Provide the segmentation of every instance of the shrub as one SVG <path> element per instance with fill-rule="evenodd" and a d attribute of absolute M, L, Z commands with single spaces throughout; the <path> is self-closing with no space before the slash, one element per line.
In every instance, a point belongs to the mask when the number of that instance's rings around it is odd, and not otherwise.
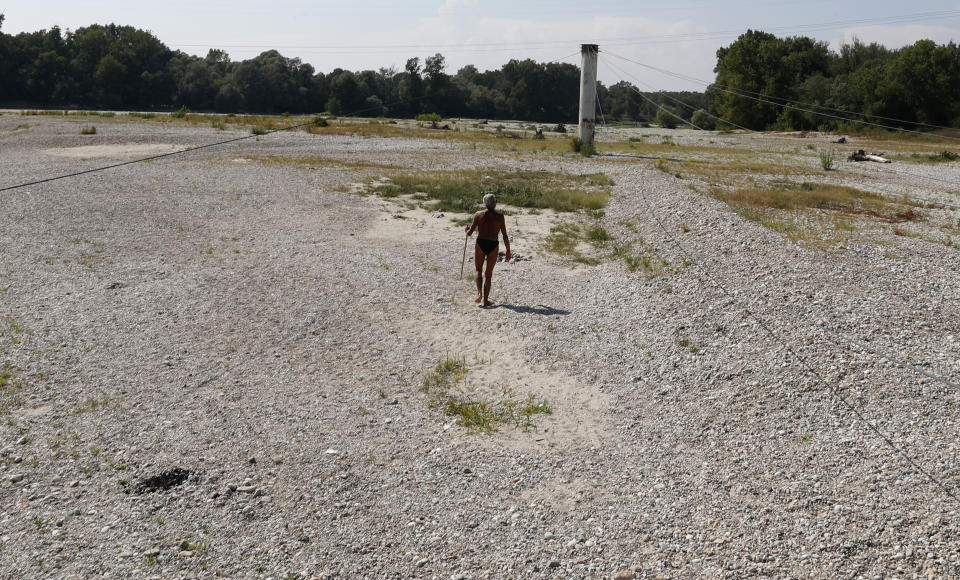
<path fill-rule="evenodd" d="M 571 147 L 573 151 L 581 154 L 582 156 L 587 157 L 593 156 L 596 152 L 595 146 L 588 144 L 584 144 L 579 137 L 572 137 L 571 140 Z"/>
<path fill-rule="evenodd" d="M 655 119 L 656 123 L 661 127 L 667 129 L 675 129 L 678 125 L 678 119 L 674 112 L 665 107 L 661 106 L 658 110 Z"/>
<path fill-rule="evenodd" d="M 178 118 L 185 118 L 190 111 L 185 106 L 181 106 L 177 111 L 171 113 L 171 117 Z"/>
<path fill-rule="evenodd" d="M 438 123 L 443 119 L 440 115 L 436 113 L 428 113 L 424 114 L 421 114 L 416 117 L 417 122 L 429 122 L 432 128 L 438 128 Z"/>
<path fill-rule="evenodd" d="M 561 122 L 556 125 L 553 129 L 554 132 L 563 134 L 567 133 L 567 129 L 565 125 Z"/>
<path fill-rule="evenodd" d="M 833 151 L 829 150 L 822 150 L 819 154 L 821 165 L 825 171 L 829 171 L 833 169 L 835 164 L 835 157 Z"/>
<path fill-rule="evenodd" d="M 82 135 L 94 135 L 98 132 L 95 126 L 91 125 L 92 126 L 86 126 L 81 128 L 80 133 Z"/>
<path fill-rule="evenodd" d="M 262 127 L 256 126 L 251 129 L 251 133 L 255 135 L 262 135 L 266 134 L 267 130 Z"/>
<path fill-rule="evenodd" d="M 691 120 L 691 124 L 701 129 L 713 131 L 716 127 L 716 121 L 705 109 L 699 109 L 693 113 Z"/>
<path fill-rule="evenodd" d="M 327 120 L 322 116 L 317 115 L 319 116 L 314 117 L 313 122 L 314 125 L 318 127 L 327 127 L 329 124 Z"/>

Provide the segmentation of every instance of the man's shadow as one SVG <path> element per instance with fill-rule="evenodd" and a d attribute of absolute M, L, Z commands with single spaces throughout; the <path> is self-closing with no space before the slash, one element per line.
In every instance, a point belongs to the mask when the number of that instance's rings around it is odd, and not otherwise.
<path fill-rule="evenodd" d="M 540 305 L 534 306 L 526 306 L 502 303 L 492 305 L 493 308 L 503 308 L 522 314 L 531 314 L 548 316 L 555 315 L 569 315 L 571 311 L 568 311 L 547 306 Z"/>

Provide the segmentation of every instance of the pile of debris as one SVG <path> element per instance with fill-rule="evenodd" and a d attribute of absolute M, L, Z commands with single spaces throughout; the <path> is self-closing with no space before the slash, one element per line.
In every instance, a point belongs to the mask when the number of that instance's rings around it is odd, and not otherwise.
<path fill-rule="evenodd" d="M 869 161 L 881 163 L 891 163 L 891 160 L 883 157 L 884 153 L 878 153 L 880 154 L 872 153 L 868 154 L 862 149 L 850 154 L 847 159 L 849 161 L 857 161 L 855 162 Z"/>

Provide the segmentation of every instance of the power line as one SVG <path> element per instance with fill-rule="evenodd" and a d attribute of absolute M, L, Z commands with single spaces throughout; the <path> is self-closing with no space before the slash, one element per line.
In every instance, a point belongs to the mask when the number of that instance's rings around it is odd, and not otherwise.
<path fill-rule="evenodd" d="M 540 41 L 412 44 L 303 45 L 279 45 L 235 44 L 219 45 L 220 48 L 294 50 L 327 51 L 355 51 L 372 50 L 377 51 L 443 49 L 479 49 L 480 52 L 521 48 L 558 46 L 582 42 L 582 39 L 557 39 Z M 766 30 L 783 32 L 788 31 L 796 31 L 829 30 L 859 25 L 874 26 L 888 24 L 902 24 L 930 20 L 941 20 L 960 17 L 960 10 L 941 10 L 880 17 L 833 21 L 776 27 L 767 27 Z M 596 38 L 592 42 L 611 45 L 665 41 L 698 41 L 742 34 L 744 29 L 729 29 L 725 30 L 656 35 Z M 216 46 L 212 43 L 170 43 L 171 47 L 203 48 Z"/>
<path fill-rule="evenodd" d="M 894 362 L 903 368 L 908 368 L 935 380 L 952 387 L 960 391 L 960 386 L 949 379 L 941 376 L 935 375 L 904 361 L 900 361 L 891 355 L 872 350 L 868 347 L 844 335 L 840 334 L 834 333 L 838 337 L 847 342 L 867 351 L 886 358 Z M 611 63 L 604 63 L 623 77 L 629 77 L 646 86 L 650 86 L 629 75 Z M 635 87 L 632 87 L 640 96 L 658 108 L 672 114 L 669 110 L 664 108 L 650 99 Z M 665 94 L 662 95 L 692 110 L 694 106 Z M 954 206 L 945 206 L 956 211 L 960 208 Z M 752 133 L 750 130 L 733 124 L 733 125 Z M 688 123 L 698 129 L 703 129 L 690 122 Z M 716 117 L 707 113 L 709 116 L 722 121 L 719 117 Z"/>
<path fill-rule="evenodd" d="M 866 125 L 889 130 L 909 132 L 924 135 L 928 135 L 927 133 L 920 131 L 885 125 L 868 121 L 849 118 L 816 111 L 789 104 L 780 103 L 768 100 L 763 97 L 756 97 L 731 89 L 726 88 L 720 85 L 713 85 L 717 90 L 763 103 L 817 115 L 823 117 Z M 603 51 L 607 54 L 634 64 L 662 72 L 663 70 L 607 51 Z M 936 137 L 953 140 L 960 141 L 960 137 L 955 137 L 943 135 L 939 135 Z M 786 101 L 787 99 L 780 97 L 776 97 Z"/>
<path fill-rule="evenodd" d="M 777 343 L 793 357 L 818 382 L 828 388 L 832 395 L 836 398 L 891 449 L 917 471 L 938 487 L 950 498 L 960 505 L 960 498 L 942 481 L 928 471 L 886 435 L 875 425 L 835 387 L 829 382 L 801 356 L 783 339 L 773 331 L 766 321 L 747 307 L 741 304 L 741 308 Z M 666 238 L 701 272 L 702 276 L 707 279 L 719 289 L 731 302 L 739 304 L 734 294 L 722 284 L 678 241 L 672 235 L 641 191 L 639 197 L 647 208 L 649 214 L 663 231 Z"/>
<path fill-rule="evenodd" d="M 948 184 L 953 186 L 957 186 L 957 181 L 901 170 L 891 172 L 895 175 L 906 175 L 930 181 L 934 181 Z M 746 131 L 753 133 L 760 133 L 762 132 L 752 130 L 722 118 L 710 114 L 710 116 L 725 123 Z M 607 54 L 628 62 L 649 68 L 655 68 L 609 52 L 610 51 L 603 51 Z M 960 207 L 938 202 L 937 205 L 956 211 L 960 209 Z M 620 69 L 615 69 L 620 71 L 621 76 L 625 76 L 649 87 L 651 85 L 646 85 L 633 76 L 625 73 Z M 884 127 L 884 126 L 853 119 L 844 119 L 851 122 Z M 682 104 L 692 109 L 694 107 L 668 95 L 663 95 L 668 98 Z M 741 95 L 742 97 L 763 102 L 762 100 L 748 95 Z M 945 136 L 938 136 L 936 137 L 954 140 L 960 140 L 960 138 Z M 876 173 L 885 173 L 880 169 L 871 169 L 867 170 Z M 642 98 L 648 98 L 635 87 L 633 87 Z M 829 115 L 811 111 L 812 114 L 831 117 Z M 919 131 L 904 130 L 906 131 L 925 135 L 927 134 Z M 682 122 L 692 124 L 692 123 L 681 118 Z M 779 138 L 782 136 L 773 134 L 772 137 Z M 669 109 L 663 109 L 668 113 L 673 114 Z M 611 63 L 606 64 L 612 68 L 615 68 Z M 658 108 L 662 108 L 661 105 L 654 103 Z M 659 71 L 664 69 L 655 69 Z"/>
<path fill-rule="evenodd" d="M 267 130 L 259 134 L 253 134 L 219 141 L 212 143 L 191 147 L 175 151 L 89 169 L 71 173 L 0 188 L 0 193 L 21 188 L 84 175 L 148 161 L 169 157 L 258 137 L 275 133 L 293 130 L 316 124 L 311 121 L 277 129 Z M 345 116 L 353 116 L 361 113 L 380 109 L 381 107 L 413 102 L 427 98 L 422 96 L 372 107 L 368 107 L 351 112 Z"/>

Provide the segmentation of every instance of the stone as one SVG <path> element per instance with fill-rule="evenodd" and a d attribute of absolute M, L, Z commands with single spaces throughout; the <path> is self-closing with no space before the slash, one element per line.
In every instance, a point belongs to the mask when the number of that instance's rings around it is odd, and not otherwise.
<path fill-rule="evenodd" d="M 13 483 L 17 483 L 23 480 L 24 477 L 23 474 L 16 474 L 10 477 L 10 481 Z"/>
<path fill-rule="evenodd" d="M 238 492 L 245 493 L 252 493 L 256 492 L 257 488 L 255 485 L 245 485 L 243 486 L 239 486 L 237 489 Z"/>
<path fill-rule="evenodd" d="M 79 486 L 79 481 L 77 480 L 73 480 L 68 484 L 70 488 L 75 488 Z"/>
<path fill-rule="evenodd" d="M 179 557 L 186 558 L 191 558 L 194 556 L 194 552 L 189 550 L 184 550 L 179 553 Z"/>
<path fill-rule="evenodd" d="M 551 560 L 549 563 L 549 568 L 554 569 L 559 568 L 560 566 L 560 561 L 558 560 Z"/>
<path fill-rule="evenodd" d="M 617 580 L 633 580 L 634 576 L 634 572 L 631 570 L 622 570 L 617 572 L 613 579 Z"/>

